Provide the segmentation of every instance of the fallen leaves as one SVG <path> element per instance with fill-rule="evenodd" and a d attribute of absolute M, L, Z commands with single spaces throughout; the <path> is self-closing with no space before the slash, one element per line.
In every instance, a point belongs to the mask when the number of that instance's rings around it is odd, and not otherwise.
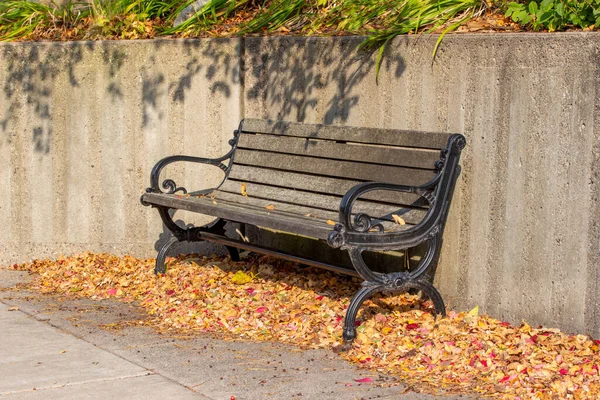
<path fill-rule="evenodd" d="M 55 261 L 43 260 L 12 267 L 38 273 L 39 277 L 28 286 L 45 293 L 55 292 L 70 297 L 86 297 L 98 300 L 109 298 L 138 302 L 151 317 L 143 323 L 166 333 L 192 334 L 202 332 L 218 333 L 224 337 L 281 342 L 307 348 L 330 348 L 340 345 L 345 312 L 352 296 L 360 287 L 358 279 L 311 268 L 299 269 L 293 264 L 264 257 L 251 257 L 244 262 L 234 263 L 219 257 L 190 257 L 170 258 L 167 273 L 158 277 L 153 274 L 154 260 L 86 253 L 78 256 L 60 258 Z M 567 335 L 555 329 L 535 328 L 525 323 L 515 326 L 480 314 L 478 307 L 468 312 L 449 311 L 446 318 L 434 318 L 429 301 L 419 302 L 418 296 L 403 295 L 366 301 L 362 307 L 357 325 L 357 337 L 350 350 L 341 356 L 364 369 L 399 377 L 414 390 L 442 393 L 476 393 L 511 399 L 520 398 L 553 399 L 558 398 L 591 399 L 600 396 L 599 343 L 584 335 Z M 358 383 L 372 383 L 372 377 L 354 379 Z"/>
<path fill-rule="evenodd" d="M 399 216 L 395 214 L 392 214 L 392 218 L 393 218 L 395 223 L 399 225 L 405 225 L 406 223 L 404 219 Z"/>
<path fill-rule="evenodd" d="M 16 306 L 12 306 L 8 308 L 7 311 L 18 311 L 19 309 L 20 308 Z"/>
<path fill-rule="evenodd" d="M 237 271 L 231 279 L 232 282 L 238 285 L 243 285 L 252 281 L 252 277 L 244 272 L 245 271 Z"/>
<path fill-rule="evenodd" d="M 325 222 L 329 225 L 334 225 L 336 224 L 335 221 L 331 220 L 328 220 Z"/>
<path fill-rule="evenodd" d="M 275 209 L 275 206 L 271 204 L 268 205 L 264 207 L 268 210 L 272 210 L 271 211 Z"/>
<path fill-rule="evenodd" d="M 246 183 L 241 183 L 241 192 L 242 196 L 247 197 L 248 197 L 247 190 L 247 188 Z"/>

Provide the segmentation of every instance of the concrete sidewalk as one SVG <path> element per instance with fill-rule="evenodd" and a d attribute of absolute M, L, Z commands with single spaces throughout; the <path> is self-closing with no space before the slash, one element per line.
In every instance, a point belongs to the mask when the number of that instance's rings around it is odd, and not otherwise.
<path fill-rule="evenodd" d="M 268 343 L 234 342 L 205 337 L 179 339 L 160 335 L 145 326 L 130 326 L 119 330 L 109 329 L 122 323 L 147 318 L 138 307 L 114 301 L 66 300 L 58 297 L 20 290 L 2 289 L 0 293 L 0 332 L 3 338 L 0 347 L 0 399 L 182 399 L 369 399 L 432 399 L 438 397 L 414 393 L 390 377 L 357 368 L 329 351 L 321 350 L 304 351 L 293 347 Z M 28 277 L 24 273 L 0 269 L 0 287 L 10 287 Z M 358 383 L 354 380 L 368 376 L 375 378 L 373 384 Z M 444 396 L 445 399 L 468 398 L 463 396 Z"/>

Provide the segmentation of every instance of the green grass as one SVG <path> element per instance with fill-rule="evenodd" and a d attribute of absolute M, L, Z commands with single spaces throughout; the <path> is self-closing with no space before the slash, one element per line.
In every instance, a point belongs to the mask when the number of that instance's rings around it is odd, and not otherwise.
<path fill-rule="evenodd" d="M 381 44 L 398 34 L 432 31 L 461 15 L 468 16 L 484 3 L 480 0 L 336 0 L 212 0 L 178 27 L 172 27 L 172 23 L 181 10 L 194 0 L 94 0 L 90 3 L 69 3 L 59 6 L 53 5 L 47 6 L 25 0 L 2 0 L 0 4 L 0 40 L 50 39 L 54 40 L 80 38 L 94 39 L 123 37 L 136 32 L 141 36 L 154 36 L 173 35 L 192 36 L 201 35 L 212 29 L 218 31 L 220 25 L 240 11 L 246 11 L 245 16 L 237 20 L 235 27 L 221 31 L 223 35 L 267 34 L 276 31 L 310 35 L 323 33 L 344 34 L 363 34 L 370 35 L 366 45 Z M 156 29 L 148 32 L 149 25 Z"/>
<path fill-rule="evenodd" d="M 572 28 L 591 29 L 600 24 L 600 0 L 521 0 L 508 2 L 508 0 L 212 0 L 177 27 L 173 27 L 173 22 L 179 13 L 195 0 L 93 0 L 89 3 L 69 2 L 63 5 L 43 5 L 27 0 L 0 0 L 0 41 L 33 40 L 128 39 L 164 36 L 213 36 L 260 35 L 272 33 L 310 35 L 358 34 L 368 36 L 362 46 L 372 49 L 379 49 L 379 60 L 386 44 L 397 35 L 437 32 L 441 34 L 435 49 L 446 33 L 455 30 L 490 7 L 497 15 L 503 13 L 526 29 L 551 31 Z"/>

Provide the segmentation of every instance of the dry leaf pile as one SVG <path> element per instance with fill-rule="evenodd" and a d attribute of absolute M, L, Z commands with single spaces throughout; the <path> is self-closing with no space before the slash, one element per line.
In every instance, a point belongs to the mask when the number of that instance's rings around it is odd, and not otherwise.
<path fill-rule="evenodd" d="M 139 302 L 151 316 L 151 324 L 161 331 L 182 334 L 213 332 L 226 337 L 287 343 L 309 348 L 330 348 L 341 343 L 343 318 L 350 299 L 359 286 L 358 280 L 311 268 L 302 269 L 290 263 L 255 257 L 236 263 L 217 257 L 183 257 L 169 260 L 167 274 L 157 277 L 152 273 L 154 260 L 86 253 L 82 255 L 13 266 L 13 268 L 38 273 L 40 277 L 28 286 L 43 292 L 96 299 L 114 298 Z M 524 323 L 518 327 L 478 314 L 477 308 L 467 313 L 448 312 L 448 318 L 436 319 L 429 313 L 430 302 L 419 302 L 416 296 L 406 295 L 370 300 L 365 303 L 359 316 L 358 335 L 351 350 L 341 356 L 366 368 L 395 376 L 418 391 L 476 393 L 512 399 L 595 399 L 600 397 L 599 354 L 598 342 L 584 335 L 567 335 L 555 329 L 534 328 Z"/>

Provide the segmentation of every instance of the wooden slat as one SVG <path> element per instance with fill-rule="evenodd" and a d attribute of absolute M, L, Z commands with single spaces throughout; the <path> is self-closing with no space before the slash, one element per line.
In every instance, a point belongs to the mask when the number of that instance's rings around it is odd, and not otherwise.
<path fill-rule="evenodd" d="M 428 169 L 434 169 L 435 163 L 440 157 L 440 151 L 436 150 L 403 148 L 355 143 L 344 143 L 328 140 L 318 140 L 305 138 L 259 134 L 242 134 L 238 143 L 238 148 L 254 149 L 282 153 L 342 160 L 356 161 Z"/>
<path fill-rule="evenodd" d="M 284 211 L 285 205 L 273 202 L 275 209 L 271 210 L 252 204 L 243 205 L 226 201 L 218 198 L 214 200 L 208 197 L 203 198 L 153 193 L 144 193 L 143 200 L 147 203 L 171 208 L 196 212 L 217 217 L 221 217 L 234 222 L 240 222 L 263 227 L 322 239 L 326 239 L 333 227 L 324 219 L 292 214 Z M 401 226 L 385 223 L 386 231 L 407 229 L 410 225 Z M 300 210 L 297 206 L 294 210 Z"/>
<path fill-rule="evenodd" d="M 427 132 L 403 130 L 371 128 L 361 128 L 331 125 L 309 124 L 253 119 L 245 119 L 242 123 L 242 131 L 249 132 L 291 136 L 316 138 L 390 145 L 435 149 L 445 149 L 450 133 Z"/>
<path fill-rule="evenodd" d="M 238 204 L 245 208 L 262 212 L 269 206 L 274 209 L 270 211 L 275 218 L 281 214 L 302 219 L 308 223 L 311 223 L 316 220 L 322 223 L 327 223 L 327 221 L 339 222 L 339 212 L 319 209 L 276 201 L 271 199 L 269 200 L 257 198 L 246 197 L 232 193 L 217 191 L 215 201 L 219 204 Z M 407 229 L 415 224 L 408 221 L 406 225 L 402 226 L 394 222 L 386 220 L 380 220 L 386 232 L 393 231 L 399 231 Z"/>
<path fill-rule="evenodd" d="M 234 164 L 239 164 L 264 167 L 283 170 L 308 173 L 320 175 L 370 181 L 376 181 L 409 185 L 421 185 L 426 183 L 434 177 L 433 171 L 384 165 L 379 165 L 338 160 L 321 159 L 299 156 L 251 150 L 238 149 L 233 160 Z"/>
<path fill-rule="evenodd" d="M 265 168 L 241 165 L 237 165 L 232 168 L 228 179 L 249 183 L 250 182 L 266 184 L 281 187 L 294 188 L 302 190 L 310 190 L 318 192 L 343 196 L 351 188 L 363 181 L 342 179 L 323 176 L 308 175 L 294 172 L 273 170 Z M 364 194 L 364 199 L 379 200 L 394 204 L 411 205 L 417 207 L 424 207 L 428 206 L 427 202 L 417 194 L 388 191 L 375 191 Z"/>
<path fill-rule="evenodd" d="M 291 189 L 287 189 L 251 183 L 246 183 L 247 197 L 241 195 L 241 184 L 235 181 L 227 180 L 219 189 L 216 193 L 217 198 L 224 196 L 223 191 L 241 197 L 239 200 L 227 199 L 245 204 L 248 199 L 255 198 L 262 199 L 266 201 L 275 201 L 295 205 L 307 205 L 313 208 L 338 212 L 341 199 L 340 196 L 327 195 Z M 398 215 L 410 223 L 417 223 L 422 220 L 426 212 L 421 209 L 412 209 L 390 204 L 359 200 L 354 204 L 353 211 L 357 213 L 365 213 L 373 217 L 390 220 L 392 220 L 392 214 Z"/>
<path fill-rule="evenodd" d="M 149 204 L 159 205 L 171 208 L 196 212 L 217 217 L 221 217 L 230 221 L 246 223 L 258 226 L 289 232 L 293 232 L 302 235 L 325 239 L 333 227 L 320 220 L 315 219 L 309 222 L 309 218 L 299 218 L 299 216 L 291 216 L 280 213 L 276 213 L 266 209 L 261 210 L 254 208 L 242 207 L 237 204 L 232 204 L 222 201 L 217 201 L 215 205 L 212 199 L 206 198 L 188 197 L 164 194 L 150 193 L 143 194 L 143 200 Z"/>

